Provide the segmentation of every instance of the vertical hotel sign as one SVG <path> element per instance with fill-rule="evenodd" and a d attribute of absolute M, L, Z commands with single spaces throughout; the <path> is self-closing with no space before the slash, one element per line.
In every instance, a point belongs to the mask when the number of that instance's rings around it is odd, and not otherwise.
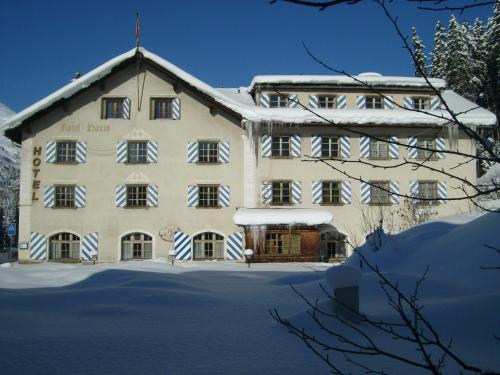
<path fill-rule="evenodd" d="M 32 201 L 37 201 L 38 199 L 38 192 L 40 188 L 40 183 L 39 176 L 41 163 L 41 159 L 42 147 L 34 147 L 33 150 L 33 162 L 32 160 L 33 167 L 32 171 L 33 171 L 32 195 Z"/>

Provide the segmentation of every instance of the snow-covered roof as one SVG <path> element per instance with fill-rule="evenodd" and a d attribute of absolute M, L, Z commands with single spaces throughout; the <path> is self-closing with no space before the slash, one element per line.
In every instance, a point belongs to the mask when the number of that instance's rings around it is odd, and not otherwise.
<path fill-rule="evenodd" d="M 357 79 L 342 75 L 259 75 L 254 77 L 248 89 L 250 93 L 256 85 L 318 85 L 361 86 L 365 84 L 380 87 L 422 88 L 427 88 L 429 87 L 424 78 L 414 77 L 388 76 L 383 76 L 377 73 L 363 73 L 353 77 Z M 447 86 L 446 81 L 436 78 L 430 78 L 429 80 L 434 87 L 441 89 Z M 364 83 L 357 82 L 356 79 L 360 80 Z"/>
<path fill-rule="evenodd" d="M 240 208 L 232 215 L 235 225 L 311 225 L 332 224 L 333 220 L 333 215 L 330 211 L 323 209 L 310 209 L 288 208 Z"/>

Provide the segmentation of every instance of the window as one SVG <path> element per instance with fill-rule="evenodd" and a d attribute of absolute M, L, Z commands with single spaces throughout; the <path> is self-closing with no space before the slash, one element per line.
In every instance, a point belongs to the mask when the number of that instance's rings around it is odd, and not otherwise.
<path fill-rule="evenodd" d="M 173 102 L 173 98 L 151 98 L 150 106 L 150 117 L 152 120 L 159 119 L 171 119 L 173 115 L 173 109 L 172 111 Z"/>
<path fill-rule="evenodd" d="M 330 259 L 346 258 L 346 236 L 340 233 L 336 232 L 327 232 L 320 235 L 320 250 L 321 258 L 325 261 Z"/>
<path fill-rule="evenodd" d="M 218 207 L 218 185 L 205 185 L 203 186 L 199 186 L 199 199 L 198 206 L 201 207 Z"/>
<path fill-rule="evenodd" d="M 290 157 L 290 137 L 288 136 L 273 136 L 272 138 L 271 149 L 271 156 L 274 157 Z"/>
<path fill-rule="evenodd" d="M 381 181 L 379 182 L 372 182 L 373 186 L 370 187 L 370 204 L 390 204 L 390 192 L 389 194 L 390 185 L 388 181 Z"/>
<path fill-rule="evenodd" d="M 198 142 L 198 162 L 203 163 L 217 163 L 218 161 L 218 142 Z"/>
<path fill-rule="evenodd" d="M 430 99 L 425 97 L 413 97 L 413 105 L 414 109 L 422 110 L 426 110 L 430 109 Z"/>
<path fill-rule="evenodd" d="M 322 204 L 341 204 L 341 185 L 339 181 L 323 181 L 322 184 Z"/>
<path fill-rule="evenodd" d="M 72 233 L 59 233 L 50 237 L 49 242 L 49 259 L 54 260 L 61 260 L 66 261 L 71 260 L 80 261 L 80 238 Z"/>
<path fill-rule="evenodd" d="M 389 145 L 386 140 L 382 139 L 383 140 L 370 139 L 369 150 L 369 157 L 373 159 L 387 159 L 389 156 Z"/>
<path fill-rule="evenodd" d="M 270 104 L 270 108 L 284 108 L 288 107 L 288 97 L 284 95 L 271 94 L 273 95 L 269 95 Z"/>
<path fill-rule="evenodd" d="M 147 142 L 143 141 L 139 142 L 133 141 L 134 142 L 129 141 L 127 144 L 127 163 L 147 163 Z"/>
<path fill-rule="evenodd" d="M 426 149 L 417 149 L 417 159 L 437 159 L 437 153 L 433 150 L 436 150 L 435 141 L 434 139 L 428 138 L 418 138 L 417 141 L 417 147 L 421 147 Z"/>
<path fill-rule="evenodd" d="M 296 232 L 282 232 L 270 233 L 266 233 L 266 237 L 264 253 L 267 255 L 300 255 L 300 233 Z"/>
<path fill-rule="evenodd" d="M 367 96 L 366 99 L 366 108 L 369 109 L 382 109 L 383 107 L 383 101 L 381 96 Z"/>
<path fill-rule="evenodd" d="M 290 192 L 291 186 L 291 181 L 279 181 L 272 183 L 272 204 L 291 204 L 291 196 Z"/>
<path fill-rule="evenodd" d="M 146 234 L 142 233 L 132 233 L 127 235 L 122 238 L 122 260 L 141 259 L 152 259 L 152 237 Z"/>
<path fill-rule="evenodd" d="M 331 109 L 336 108 L 336 96 L 330 95 L 320 95 L 319 97 L 318 95 L 319 107 L 320 108 Z"/>
<path fill-rule="evenodd" d="M 425 199 L 424 201 L 420 201 L 419 203 L 428 204 L 436 204 L 437 202 L 438 197 L 437 186 L 437 182 L 433 181 L 419 181 L 418 184 L 418 193 L 417 197 L 421 199 Z M 429 201 L 426 199 L 432 199 L 435 201 Z"/>
<path fill-rule="evenodd" d="M 126 207 L 147 207 L 147 185 L 127 185 L 126 190 L 127 198 Z"/>
<path fill-rule="evenodd" d="M 194 250 L 193 259 L 224 259 L 224 237 L 216 233 L 209 232 L 205 232 L 198 235 L 194 237 L 193 242 L 194 246 Z"/>
<path fill-rule="evenodd" d="M 322 137 L 321 139 L 322 145 L 321 152 L 321 156 L 326 157 L 339 157 L 339 152 L 340 148 L 339 143 L 339 138 L 337 137 Z"/>
<path fill-rule="evenodd" d="M 76 163 L 76 142 L 72 141 L 64 141 L 56 143 L 56 163 Z"/>
<path fill-rule="evenodd" d="M 112 119 L 123 118 L 124 102 L 125 98 L 104 98 L 102 108 L 102 114 L 101 118 L 106 119 Z"/>
<path fill-rule="evenodd" d="M 60 185 L 55 187 L 55 208 L 75 208 L 75 185 Z"/>

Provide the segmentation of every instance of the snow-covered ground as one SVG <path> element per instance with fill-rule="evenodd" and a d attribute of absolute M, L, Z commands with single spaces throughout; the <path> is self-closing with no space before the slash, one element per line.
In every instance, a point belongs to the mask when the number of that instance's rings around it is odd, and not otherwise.
<path fill-rule="evenodd" d="M 69 373 L 104 374 L 328 374 L 326 366 L 296 338 L 271 319 L 267 310 L 277 308 L 281 315 L 312 332 L 316 329 L 307 314 L 307 309 L 289 287 L 290 282 L 311 299 L 326 300 L 318 285 L 324 278 L 328 264 L 255 264 L 249 269 L 243 264 L 223 262 L 178 262 L 173 266 L 162 260 L 91 265 L 69 265 L 50 263 L 35 265 L 3 264 L 0 268 L 0 370 L 6 374 L 65 374 Z M 362 251 L 393 280 L 397 280 L 403 288 L 411 288 L 428 264 L 431 268 L 420 294 L 425 314 L 431 318 L 444 339 L 453 339 L 453 349 L 474 365 L 500 369 L 499 344 L 492 335 L 500 335 L 500 271 L 479 268 L 500 264 L 500 255 L 483 245 L 500 247 L 500 214 L 487 214 L 482 216 L 458 216 L 421 225 L 394 236 L 384 238 L 383 246 L 377 253 L 365 246 Z M 375 275 L 364 268 L 361 283 L 361 310 L 375 318 L 393 319 L 394 315 L 386 306 Z M 373 335 L 382 345 L 417 356 L 416 352 L 391 339 Z M 389 373 L 419 374 L 423 372 L 385 361 L 381 363 Z M 451 363 L 444 373 L 458 373 Z M 348 262 L 357 268 L 359 261 L 353 257 Z M 352 373 L 362 373 L 357 369 L 351 369 Z"/>

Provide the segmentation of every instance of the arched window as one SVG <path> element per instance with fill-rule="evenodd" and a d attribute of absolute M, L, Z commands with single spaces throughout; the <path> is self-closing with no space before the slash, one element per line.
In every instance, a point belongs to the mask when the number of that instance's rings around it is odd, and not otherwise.
<path fill-rule="evenodd" d="M 152 259 L 152 237 L 144 233 L 135 232 L 122 237 L 122 243 L 121 250 L 122 260 L 141 259 Z"/>
<path fill-rule="evenodd" d="M 204 232 L 194 237 L 194 260 L 213 259 L 224 259 L 224 237 L 216 233 L 210 232 Z"/>
<path fill-rule="evenodd" d="M 54 235 L 49 238 L 49 260 L 70 261 L 80 261 L 80 239 L 78 236 L 71 233 L 62 232 Z"/>

